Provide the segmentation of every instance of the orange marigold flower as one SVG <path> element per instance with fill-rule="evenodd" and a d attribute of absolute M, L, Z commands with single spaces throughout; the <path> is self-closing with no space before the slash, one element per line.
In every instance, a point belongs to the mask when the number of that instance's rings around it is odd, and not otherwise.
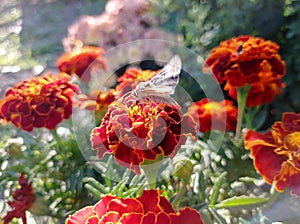
<path fill-rule="evenodd" d="M 137 68 L 128 68 L 122 76 L 118 78 L 118 82 L 121 82 L 117 85 L 116 89 L 119 93 L 117 98 L 118 98 L 124 95 L 128 92 L 132 91 L 140 82 L 143 82 L 148 80 L 157 74 L 159 71 L 146 70 L 142 70 Z"/>
<path fill-rule="evenodd" d="M 160 195 L 160 191 L 156 190 L 144 190 L 141 196 L 137 198 L 120 198 L 110 195 L 103 196 L 101 200 L 94 205 L 86 207 L 69 216 L 65 223 L 66 224 L 98 223 L 125 224 L 132 224 L 136 223 L 145 224 L 181 224 L 185 223 L 192 224 L 202 224 L 204 223 L 201 216 L 197 210 L 186 207 L 176 212 L 168 200 L 164 197 Z"/>
<path fill-rule="evenodd" d="M 111 89 L 107 91 L 98 91 L 88 95 L 81 94 L 77 96 L 78 100 L 78 106 L 79 108 L 83 108 L 88 110 L 99 111 L 105 111 L 112 102 L 114 102 L 114 101 L 116 97 L 116 91 L 113 89 Z"/>
<path fill-rule="evenodd" d="M 77 86 L 69 83 L 69 77 L 67 77 L 62 74 L 55 76 L 51 74 L 48 74 L 30 79 L 17 84 L 13 87 L 8 89 L 4 98 L 0 102 L 0 113 L 3 120 L 12 122 L 16 127 L 21 128 L 26 131 L 31 131 L 35 128 L 45 127 L 49 129 L 54 129 L 63 119 L 67 119 L 72 115 L 73 97 L 79 89 Z"/>
<path fill-rule="evenodd" d="M 116 91 L 113 89 L 111 89 L 107 91 L 98 91 L 89 95 L 87 95 L 81 94 L 77 96 L 77 107 L 95 112 L 95 121 L 97 122 L 101 120 L 107 111 L 108 107 L 116 98 Z"/>
<path fill-rule="evenodd" d="M 81 77 L 81 81 L 86 82 L 90 81 L 91 75 L 93 71 L 100 68 L 105 70 L 106 68 L 106 64 L 104 59 L 102 56 L 104 52 L 104 49 L 98 47 L 90 46 L 85 46 L 80 49 L 80 50 L 72 52 L 69 52 L 65 53 L 58 58 L 57 63 L 56 63 L 59 70 L 70 75 L 76 74 L 80 79 Z"/>
<path fill-rule="evenodd" d="M 196 117 L 198 118 L 200 126 L 200 132 L 207 132 L 213 130 L 217 130 L 224 131 L 225 129 L 231 131 L 235 131 L 236 127 L 238 110 L 237 110 L 236 106 L 234 106 L 232 101 L 228 100 L 224 100 L 219 102 L 213 101 L 206 98 L 194 103 L 193 106 L 188 109 L 188 113 L 192 113 Z"/>
<path fill-rule="evenodd" d="M 115 102 L 110 105 L 108 111 L 104 117 L 101 125 L 93 130 L 91 134 L 92 149 L 97 150 L 98 156 L 101 160 L 106 153 L 112 153 L 119 164 L 129 168 L 140 175 L 140 166 L 146 160 L 156 160 L 159 155 L 168 156 L 173 157 L 176 153 L 181 145 L 185 143 L 187 135 L 196 136 L 196 129 L 194 119 L 189 115 L 182 116 L 179 105 L 168 104 L 164 103 L 157 97 L 151 101 L 150 97 L 138 99 L 130 95 Z"/>
<path fill-rule="evenodd" d="M 249 36 L 240 36 L 221 42 L 217 48 L 213 48 L 204 66 L 204 71 L 206 72 L 210 69 L 216 77 L 217 81 L 221 84 L 225 83 L 224 89 L 229 91 L 229 94 L 236 100 L 236 88 L 242 87 L 246 85 L 250 85 L 246 105 L 250 107 L 272 102 L 276 94 L 280 94 L 282 92 L 281 88 L 285 86 L 281 79 L 285 74 L 286 70 L 284 61 L 281 58 L 278 52 L 279 46 L 275 43 L 261 38 Z"/>
<path fill-rule="evenodd" d="M 286 188 L 291 188 L 291 194 L 300 195 L 300 113 L 287 112 L 283 114 L 281 122 L 277 122 L 273 125 L 271 130 L 265 133 L 258 133 L 249 129 L 245 135 L 245 148 L 250 149 L 254 161 L 254 165 L 257 170 L 262 176 L 267 183 L 272 184 L 274 183 L 277 190 L 282 191 Z"/>
<path fill-rule="evenodd" d="M 3 219 L 4 223 L 2 224 L 7 224 L 15 218 L 21 218 L 23 223 L 23 224 L 27 224 L 26 217 L 26 210 L 29 210 L 33 204 L 35 200 L 35 196 L 33 192 L 33 190 L 30 183 L 28 183 L 28 180 L 23 173 L 22 173 L 19 178 L 19 182 L 20 186 L 22 187 L 12 192 L 11 195 L 12 196 L 14 200 L 13 201 L 9 201 L 8 204 L 13 210 L 9 211 Z"/>

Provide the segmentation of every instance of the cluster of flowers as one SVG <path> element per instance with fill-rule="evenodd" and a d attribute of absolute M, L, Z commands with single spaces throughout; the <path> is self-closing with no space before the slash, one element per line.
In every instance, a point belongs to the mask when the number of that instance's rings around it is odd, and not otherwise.
<path fill-rule="evenodd" d="M 140 165 L 147 160 L 154 160 L 159 156 L 174 156 L 179 148 L 185 141 L 188 135 L 196 136 L 195 123 L 191 115 L 182 115 L 178 105 L 170 105 L 159 102 L 143 101 L 133 98 L 122 98 L 123 94 L 134 89 L 139 82 L 147 80 L 155 75 L 158 71 L 142 70 L 130 67 L 119 79 L 119 84 L 115 89 L 104 92 L 99 92 L 94 99 L 88 96 L 84 99 L 78 86 L 72 83 L 71 76 L 75 75 L 81 79 L 85 71 L 90 75 L 95 67 L 105 69 L 105 61 L 102 57 L 103 50 L 95 47 L 84 47 L 81 51 L 63 54 L 57 61 L 57 66 L 60 71 L 59 75 L 46 74 L 24 81 L 7 90 L 5 97 L 1 99 L 0 108 L 0 115 L 3 122 L 10 122 L 17 127 L 27 131 L 42 127 L 52 130 L 64 119 L 68 119 L 71 115 L 73 106 L 78 106 L 89 109 L 98 110 L 104 110 L 110 105 L 101 127 L 94 129 L 91 135 L 93 148 L 98 150 L 100 159 L 106 152 L 113 153 L 118 162 L 140 174 Z M 153 207 L 147 207 L 143 201 L 145 195 L 137 199 L 125 200 L 129 203 L 122 209 L 118 206 L 106 207 L 109 214 L 105 219 L 125 223 L 136 220 L 147 223 L 159 223 L 163 222 L 178 223 L 190 216 L 198 223 L 202 222 L 200 215 L 196 210 L 186 208 L 176 213 L 164 197 L 158 196 L 160 192 L 154 191 L 149 193 L 145 192 L 152 199 L 155 194 L 158 202 L 153 201 Z M 15 195 L 14 202 L 10 203 L 14 209 L 14 203 L 20 205 L 16 213 L 15 209 L 9 212 L 4 219 L 6 224 L 15 217 L 21 217 L 26 224 L 25 211 L 32 207 L 32 202 L 27 200 L 28 197 L 35 198 L 30 185 L 31 191 L 30 195 L 21 188 Z M 135 207 L 136 211 L 131 209 L 131 201 L 140 201 L 140 207 Z M 106 203 L 107 198 L 114 201 L 122 200 L 108 196 L 102 199 L 98 204 Z M 119 106 L 120 101 L 112 103 L 115 99 L 123 99 L 123 108 Z M 126 142 L 136 141 L 133 148 L 127 146 Z M 72 223 L 77 219 L 76 215 L 67 222 Z M 28 183 L 22 174 L 19 180 Z M 26 200 L 22 199 L 23 192 L 27 194 Z M 162 132 L 166 134 L 162 140 L 160 136 Z M 84 217 L 91 213 L 97 211 L 92 209 Z M 80 96 L 78 102 L 74 96 Z M 129 119 L 129 123 L 124 122 L 124 119 Z M 128 133 L 135 133 L 129 137 Z M 129 139 L 124 138 L 125 134 Z"/>
<path fill-rule="evenodd" d="M 172 34 L 167 32 L 159 28 L 157 19 L 151 15 L 149 11 L 151 6 L 149 0 L 139 0 L 135 1 L 125 0 L 109 0 L 106 5 L 103 13 L 97 16 L 83 16 L 68 28 L 68 37 L 63 39 L 63 43 L 65 51 L 69 52 L 83 45 L 90 45 L 99 46 L 107 50 L 128 42 L 143 39 L 153 39 L 174 41 L 177 38 Z M 164 45 L 163 41 L 157 46 L 152 45 L 146 46 L 143 42 L 143 46 L 131 46 L 124 51 L 124 47 L 120 55 L 114 57 L 115 61 L 120 60 L 120 64 L 128 61 L 141 60 L 144 55 L 152 56 L 156 59 L 165 60 L 170 57 L 170 53 Z M 160 49 L 159 53 L 156 49 Z"/>
<path fill-rule="evenodd" d="M 113 154 L 116 162 L 139 174 L 140 168 L 145 162 L 154 161 L 161 156 L 173 157 L 189 136 L 196 138 L 197 131 L 204 132 L 215 130 L 235 132 L 238 125 L 238 110 L 233 101 L 227 100 L 216 102 L 206 98 L 194 103 L 193 107 L 183 114 L 179 105 L 157 100 L 141 99 L 132 95 L 125 97 L 126 93 L 134 89 L 139 82 L 148 80 L 156 75 L 158 71 L 143 70 L 135 68 L 130 68 L 118 79 L 119 83 L 115 88 L 105 92 L 99 92 L 96 96 L 79 98 L 81 107 L 96 110 L 107 110 L 101 124 L 92 131 L 91 136 L 92 149 L 96 150 L 100 159 L 107 153 Z M 42 76 L 23 82 L 8 90 L 6 96 L 0 102 L 0 116 L 3 120 L 10 121 L 16 126 L 30 132 L 34 128 L 45 127 L 52 130 L 64 118 L 69 118 L 72 113 L 71 109 L 74 104 L 73 98 L 78 91 L 78 87 L 70 82 L 70 75 L 76 74 L 80 78 L 85 71 L 91 74 L 91 62 L 95 60 L 98 68 L 105 69 L 105 61 L 102 57 L 103 49 L 85 47 L 79 52 L 66 53 L 59 59 L 57 65 L 60 71 L 69 74 L 68 78 L 60 78 L 50 75 Z M 249 36 L 241 36 L 223 42 L 213 50 L 204 67 L 205 71 L 211 70 L 220 84 L 224 84 L 224 90 L 228 90 L 231 97 L 237 100 L 237 92 L 242 88 L 247 88 L 246 106 L 251 107 L 271 102 L 285 84 L 280 81 L 285 72 L 285 66 L 278 53 L 279 46 L 270 41 Z M 288 187 L 292 188 L 292 193 L 300 195 L 300 158 L 299 153 L 300 119 L 299 114 L 291 113 L 285 113 L 281 122 L 275 123 L 271 131 L 262 134 L 249 130 L 245 136 L 245 147 L 251 150 L 255 167 L 267 182 L 276 184 L 276 188 L 280 191 Z M 142 196 L 134 199 L 122 199 L 109 195 L 104 196 L 101 201 L 93 206 L 88 206 L 69 217 L 66 223 L 127 223 L 131 222 L 140 223 L 202 223 L 201 217 L 196 210 L 185 208 L 176 213 L 168 202 L 157 190 L 144 191 Z M 118 9 L 121 13 L 124 8 L 132 6 L 120 4 Z M 113 13 L 107 5 L 107 12 Z M 196 131 L 198 121 L 201 125 Z M 24 207 L 23 212 L 29 207 Z"/>
<path fill-rule="evenodd" d="M 44 127 L 50 130 L 54 130 L 63 119 L 69 119 L 72 114 L 72 109 L 75 104 L 75 95 L 80 93 L 79 87 L 75 84 L 71 83 L 71 79 L 72 75 L 77 75 L 78 77 L 82 77 L 83 73 L 91 74 L 91 70 L 97 68 L 105 69 L 105 63 L 102 57 L 103 49 L 100 48 L 87 46 L 83 48 L 80 52 L 74 53 L 65 53 L 57 60 L 57 66 L 60 71 L 61 72 L 56 75 L 49 73 L 18 83 L 13 87 L 8 89 L 3 99 L 0 99 L 0 117 L 3 123 L 10 122 L 17 127 L 29 132 L 36 128 Z"/>
<path fill-rule="evenodd" d="M 229 91 L 229 95 L 234 99 L 237 99 L 237 93 L 241 88 L 246 88 L 246 107 L 253 107 L 272 102 L 276 94 L 280 94 L 285 85 L 280 79 L 285 75 L 286 67 L 278 52 L 279 46 L 271 41 L 267 41 L 262 38 L 258 38 L 249 36 L 240 36 L 220 43 L 220 45 L 212 50 L 210 56 L 207 58 L 204 70 L 210 69 L 219 83 L 225 85 L 224 89 Z M 278 191 L 282 191 L 287 188 L 291 188 L 291 194 L 300 195 L 300 156 L 299 152 L 300 144 L 300 113 L 285 112 L 282 117 L 282 121 L 276 123 L 272 126 L 271 130 L 265 133 L 259 133 L 249 129 L 244 136 L 245 149 L 250 149 L 256 170 L 260 173 L 266 182 L 270 184 L 274 184 Z"/>

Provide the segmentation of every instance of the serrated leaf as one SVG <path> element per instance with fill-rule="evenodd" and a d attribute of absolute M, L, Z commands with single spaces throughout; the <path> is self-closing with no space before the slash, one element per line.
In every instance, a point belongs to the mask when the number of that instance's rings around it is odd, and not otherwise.
<path fill-rule="evenodd" d="M 254 208 L 261 206 L 267 202 L 268 202 L 268 198 L 257 197 L 239 196 L 237 197 L 233 197 L 225 200 L 218 204 L 213 207 L 216 208 L 225 208 L 229 209 L 232 208 L 237 209 L 237 208 L 241 209 Z"/>

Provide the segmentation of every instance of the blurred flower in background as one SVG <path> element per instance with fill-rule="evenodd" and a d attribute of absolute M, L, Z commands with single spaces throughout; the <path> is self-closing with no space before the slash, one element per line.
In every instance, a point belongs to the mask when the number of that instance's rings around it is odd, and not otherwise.
<path fill-rule="evenodd" d="M 204 71 L 207 72 L 210 70 L 220 84 L 225 84 L 224 89 L 225 90 L 229 91 L 229 95 L 235 99 L 237 99 L 237 95 L 236 88 L 240 88 L 249 85 L 250 87 L 246 103 L 247 107 L 251 107 L 258 106 L 265 103 L 269 103 L 273 101 L 276 94 L 282 93 L 281 89 L 286 85 L 280 80 L 285 74 L 286 70 L 284 61 L 281 58 L 278 51 L 280 46 L 271 41 L 262 38 L 249 36 L 238 36 L 222 42 L 218 46 L 213 49 L 208 57 L 204 66 Z"/>
<path fill-rule="evenodd" d="M 109 89 L 111 90 L 101 91 L 97 91 L 87 95 L 83 94 L 81 94 L 77 95 L 76 102 L 76 106 L 81 109 L 85 109 L 87 110 L 94 111 L 95 119 L 97 123 L 102 119 L 104 115 L 107 111 L 108 107 L 111 103 L 115 101 L 117 93 L 118 92 L 114 89 Z"/>
<path fill-rule="evenodd" d="M 89 95 L 80 94 L 77 96 L 77 100 L 76 102 L 78 107 L 81 108 L 98 112 L 106 111 L 108 106 L 115 100 L 116 96 L 116 90 L 112 89 L 105 91 L 98 91 Z"/>
<path fill-rule="evenodd" d="M 141 196 L 136 198 L 127 198 L 125 199 L 110 195 L 106 195 L 102 197 L 101 201 L 92 206 L 88 206 L 78 211 L 66 220 L 66 224 L 96 223 L 121 223 L 123 224 L 136 223 L 147 224 L 145 223 L 158 224 L 180 224 L 184 223 L 195 224 L 204 224 L 201 216 L 197 210 L 186 207 L 176 212 L 168 200 L 164 197 L 160 195 L 160 191 L 156 190 L 144 190 Z"/>
<path fill-rule="evenodd" d="M 4 98 L 0 100 L 0 117 L 3 123 L 8 122 L 6 121 L 13 123 L 16 127 L 21 128 L 26 131 L 31 131 L 35 128 L 39 128 L 44 127 L 51 130 L 56 128 L 56 127 L 63 119 L 67 119 L 71 117 L 75 93 L 79 91 L 79 87 L 69 82 L 69 76 L 60 73 L 59 75 L 55 76 L 49 73 L 42 76 L 37 77 L 18 83 L 13 87 L 8 89 Z"/>
<path fill-rule="evenodd" d="M 151 5 L 149 0 L 144 1 L 142 0 L 133 1 L 127 0 L 123 1 L 119 0 L 109 0 L 106 5 L 103 13 L 97 16 L 83 16 L 77 21 L 69 27 L 67 37 L 63 39 L 63 43 L 65 51 L 68 52 L 74 51 L 78 46 L 89 45 L 98 46 L 107 50 L 108 50 L 127 42 L 144 39 L 154 39 L 176 41 L 176 36 L 159 28 L 158 20 L 154 16 L 150 14 Z M 136 50 L 129 47 L 122 55 L 123 57 L 118 64 L 140 60 L 147 56 L 160 60 L 169 59 L 168 47 L 165 43 L 161 42 L 160 46 L 141 46 Z M 161 52 L 165 53 L 157 55 L 157 48 Z"/>
<path fill-rule="evenodd" d="M 168 156 L 173 157 L 179 149 L 182 144 L 184 144 L 188 135 L 192 136 L 196 136 L 196 124 L 191 115 L 186 115 L 182 116 L 180 106 L 166 103 L 159 102 L 158 100 L 138 99 L 130 95 L 111 104 L 100 126 L 95 128 L 91 134 L 92 149 L 97 151 L 98 156 L 101 160 L 106 153 L 112 153 L 118 163 L 133 170 L 135 173 L 140 174 L 140 166 L 146 160 L 155 161 L 159 155 Z"/>
<path fill-rule="evenodd" d="M 102 56 L 104 52 L 104 49 L 96 47 L 90 46 L 85 46 L 81 48 L 72 52 L 68 52 L 61 55 L 57 60 L 57 66 L 60 72 L 62 72 L 66 73 L 70 75 L 76 74 L 80 79 L 81 81 L 86 82 L 90 81 L 92 73 L 98 69 L 106 70 L 106 64 L 104 59 Z"/>
<path fill-rule="evenodd" d="M 30 183 L 28 183 L 28 179 L 25 177 L 24 173 L 22 173 L 19 178 L 19 184 L 21 187 L 10 193 L 13 198 L 13 201 L 11 201 L 7 202 L 12 209 L 12 210 L 7 213 L 3 219 L 3 224 L 7 224 L 11 222 L 14 218 L 21 218 L 23 223 L 23 224 L 27 224 L 26 215 L 26 211 L 30 209 L 35 201 L 36 198 L 33 192 L 33 190 Z"/>
<path fill-rule="evenodd" d="M 200 132 L 208 132 L 214 130 L 226 131 L 225 130 L 231 131 L 235 131 L 236 127 L 237 120 L 237 116 L 238 112 L 236 106 L 234 106 L 233 102 L 229 100 L 224 100 L 219 102 L 210 100 L 206 98 L 204 98 L 197 102 L 196 102 L 189 108 L 188 113 L 194 114 L 195 118 L 199 120 Z"/>
<path fill-rule="evenodd" d="M 252 130 L 248 130 L 245 135 L 245 148 L 251 150 L 251 154 L 253 158 L 255 167 L 267 183 L 271 184 L 275 184 L 275 186 L 278 191 L 282 191 L 287 188 L 291 188 L 291 194 L 300 195 L 300 151 L 299 153 L 300 145 L 300 113 L 285 112 L 282 117 L 282 121 L 277 122 L 273 125 L 271 130 L 265 133 L 259 133 Z"/>

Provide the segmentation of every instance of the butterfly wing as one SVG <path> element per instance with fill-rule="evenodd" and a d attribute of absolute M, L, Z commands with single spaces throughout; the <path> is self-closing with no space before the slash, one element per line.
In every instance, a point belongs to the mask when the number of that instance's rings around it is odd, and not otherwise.
<path fill-rule="evenodd" d="M 175 89 L 178 84 L 179 80 L 179 73 L 180 75 L 182 65 L 180 57 L 176 54 L 163 69 L 156 75 L 151 79 L 145 82 L 138 84 L 135 90 L 138 95 L 168 95 L 173 94 Z"/>

